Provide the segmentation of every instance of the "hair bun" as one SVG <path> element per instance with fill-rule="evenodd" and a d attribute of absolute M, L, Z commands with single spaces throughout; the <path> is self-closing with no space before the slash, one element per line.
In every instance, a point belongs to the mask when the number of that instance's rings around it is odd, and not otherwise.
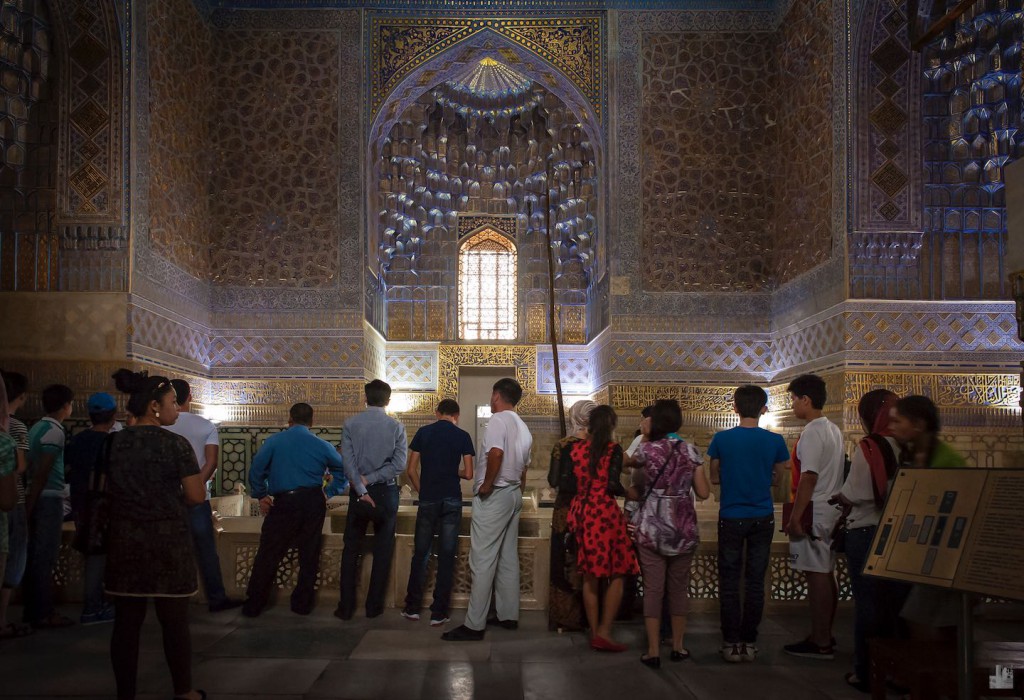
<path fill-rule="evenodd" d="M 121 368 L 111 376 L 114 379 L 116 388 L 122 393 L 133 394 L 141 390 L 148 376 L 148 372 L 144 371 L 140 372 L 134 372 L 125 368 Z"/>

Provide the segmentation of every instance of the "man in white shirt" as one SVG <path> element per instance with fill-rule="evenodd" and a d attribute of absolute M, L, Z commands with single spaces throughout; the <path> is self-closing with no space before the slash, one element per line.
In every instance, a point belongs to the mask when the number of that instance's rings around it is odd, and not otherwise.
<path fill-rule="evenodd" d="M 171 380 L 179 410 L 179 417 L 175 423 L 165 428 L 187 439 L 192 447 L 200 467 L 200 474 L 206 486 L 206 500 L 201 504 L 188 507 L 190 524 L 198 568 L 202 579 L 210 612 L 218 612 L 242 606 L 243 601 L 228 597 L 224 587 L 213 527 L 210 499 L 210 481 L 217 469 L 219 453 L 219 437 L 217 427 L 209 420 L 190 412 L 192 396 L 189 383 L 180 379 Z"/>
<path fill-rule="evenodd" d="M 522 498 L 521 485 L 531 456 L 532 434 L 514 409 L 522 397 L 522 388 L 513 378 L 503 378 L 494 385 L 490 402 L 492 414 L 486 429 L 475 477 L 469 562 L 472 575 L 472 584 L 469 604 L 464 624 L 441 635 L 445 641 L 478 641 L 483 640 L 486 624 L 496 624 L 507 629 L 517 629 L 519 614 L 520 576 L 518 553 L 518 535 Z M 497 619 L 487 620 L 493 591 L 495 600 Z"/>
<path fill-rule="evenodd" d="M 823 416 L 822 410 L 827 398 L 825 381 L 815 375 L 801 375 L 792 381 L 787 389 L 791 396 L 793 414 L 796 418 L 808 421 L 798 441 L 795 451 L 795 460 L 801 468 L 791 517 L 785 528 L 790 537 L 790 567 L 805 573 L 811 610 L 811 634 L 803 641 L 783 646 L 786 653 L 807 658 L 834 659 L 832 624 L 838 599 L 838 589 L 834 574 L 836 557 L 831 547 L 831 533 L 840 513 L 827 502 L 843 486 L 845 455 L 842 433 L 836 425 Z M 813 519 L 811 530 L 806 532 L 801 522 L 806 509 L 812 509 Z"/>

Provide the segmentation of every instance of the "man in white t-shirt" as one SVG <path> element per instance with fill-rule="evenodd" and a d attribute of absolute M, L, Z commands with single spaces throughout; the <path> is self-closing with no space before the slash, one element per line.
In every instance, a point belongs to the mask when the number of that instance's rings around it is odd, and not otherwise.
<path fill-rule="evenodd" d="M 800 470 L 791 518 L 784 528 L 790 537 L 790 567 L 805 573 L 811 610 L 811 634 L 804 640 L 783 647 L 786 653 L 807 658 L 834 659 L 832 624 L 838 599 L 838 589 L 834 574 L 836 558 L 832 548 L 831 534 L 840 512 L 827 502 L 843 485 L 845 456 L 843 437 L 839 428 L 821 413 L 827 398 L 825 381 L 815 375 L 801 375 L 792 381 L 787 389 L 791 396 L 793 414 L 796 418 L 808 421 L 797 443 L 794 461 L 799 464 Z M 806 509 L 812 509 L 813 523 L 810 532 L 806 532 L 801 522 Z"/>
<path fill-rule="evenodd" d="M 192 534 L 198 569 L 202 579 L 210 612 L 218 612 L 242 606 L 243 601 L 228 597 L 224 587 L 214 533 L 210 500 L 210 482 L 217 468 L 219 453 L 219 437 L 217 427 L 209 420 L 190 412 L 192 396 L 189 384 L 180 378 L 171 381 L 180 411 L 177 421 L 166 429 L 187 439 L 193 449 L 200 467 L 200 474 L 206 486 L 206 499 L 203 504 L 188 506 L 190 527 Z"/>
<path fill-rule="evenodd" d="M 522 498 L 521 485 L 531 458 L 532 434 L 514 409 L 522 397 L 522 388 L 513 378 L 503 378 L 494 385 L 490 402 L 492 415 L 486 428 L 475 477 L 469 562 L 472 575 L 472 584 L 469 604 L 464 624 L 441 635 L 445 641 L 477 641 L 483 639 L 486 625 L 492 623 L 508 629 L 518 628 L 520 585 L 520 573 L 518 555 L 518 535 Z M 488 620 L 492 590 L 494 594 L 497 618 Z"/>

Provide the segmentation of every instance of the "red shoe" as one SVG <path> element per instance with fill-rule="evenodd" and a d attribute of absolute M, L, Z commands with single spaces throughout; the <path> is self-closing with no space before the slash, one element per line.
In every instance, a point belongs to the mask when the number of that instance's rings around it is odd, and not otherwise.
<path fill-rule="evenodd" d="M 596 635 L 591 637 L 590 644 L 591 648 L 596 651 L 611 652 L 622 652 L 626 651 L 628 647 L 626 645 L 616 643 Z"/>

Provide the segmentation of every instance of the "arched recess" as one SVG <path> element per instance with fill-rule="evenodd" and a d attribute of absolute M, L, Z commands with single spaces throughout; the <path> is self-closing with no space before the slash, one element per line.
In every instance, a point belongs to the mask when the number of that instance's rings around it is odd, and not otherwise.
<path fill-rule="evenodd" d="M 488 59 L 507 66 L 528 77 L 563 104 L 572 115 L 581 139 L 593 153 L 592 165 L 585 171 L 555 158 L 552 176 L 561 193 L 576 191 L 575 200 L 581 200 L 579 181 L 585 180 L 582 206 L 557 206 L 552 225 L 556 251 L 556 303 L 560 304 L 559 341 L 582 344 L 591 334 L 587 326 L 589 292 L 606 271 L 605 244 L 604 178 L 600 176 L 604 166 L 605 141 L 603 127 L 587 97 L 566 75 L 542 57 L 490 30 L 481 31 L 411 71 L 385 99 L 369 126 L 366 168 L 367 182 L 367 262 L 368 318 L 390 340 L 456 340 L 453 324 L 434 321 L 434 311 L 426 311 L 409 319 L 394 319 L 386 307 L 392 301 L 416 300 L 406 290 L 386 289 L 375 268 L 383 238 L 375 214 L 380 213 L 380 182 L 384 175 L 380 164 L 390 135 L 416 101 L 436 87 L 462 75 L 474 65 Z M 519 219 L 528 239 L 545 215 L 521 199 L 516 214 L 504 212 L 508 216 Z M 533 343 L 547 340 L 547 329 L 543 315 L 527 311 L 526 317 L 534 319 L 519 337 Z M 570 239 L 579 228 L 563 224 L 561 216 L 570 219 L 581 216 L 592 222 L 595 234 L 582 245 Z M 584 272 L 572 258 L 584 247 L 591 266 Z M 522 296 L 523 301 L 533 301 L 540 311 L 543 295 L 533 292 Z M 434 297 L 428 292 L 428 304 L 442 310 L 445 304 L 443 296 Z M 570 284 L 584 286 L 564 294 Z M 410 268 L 407 277 L 414 278 L 417 271 Z M 487 213 L 470 211 L 459 216 Z"/>

